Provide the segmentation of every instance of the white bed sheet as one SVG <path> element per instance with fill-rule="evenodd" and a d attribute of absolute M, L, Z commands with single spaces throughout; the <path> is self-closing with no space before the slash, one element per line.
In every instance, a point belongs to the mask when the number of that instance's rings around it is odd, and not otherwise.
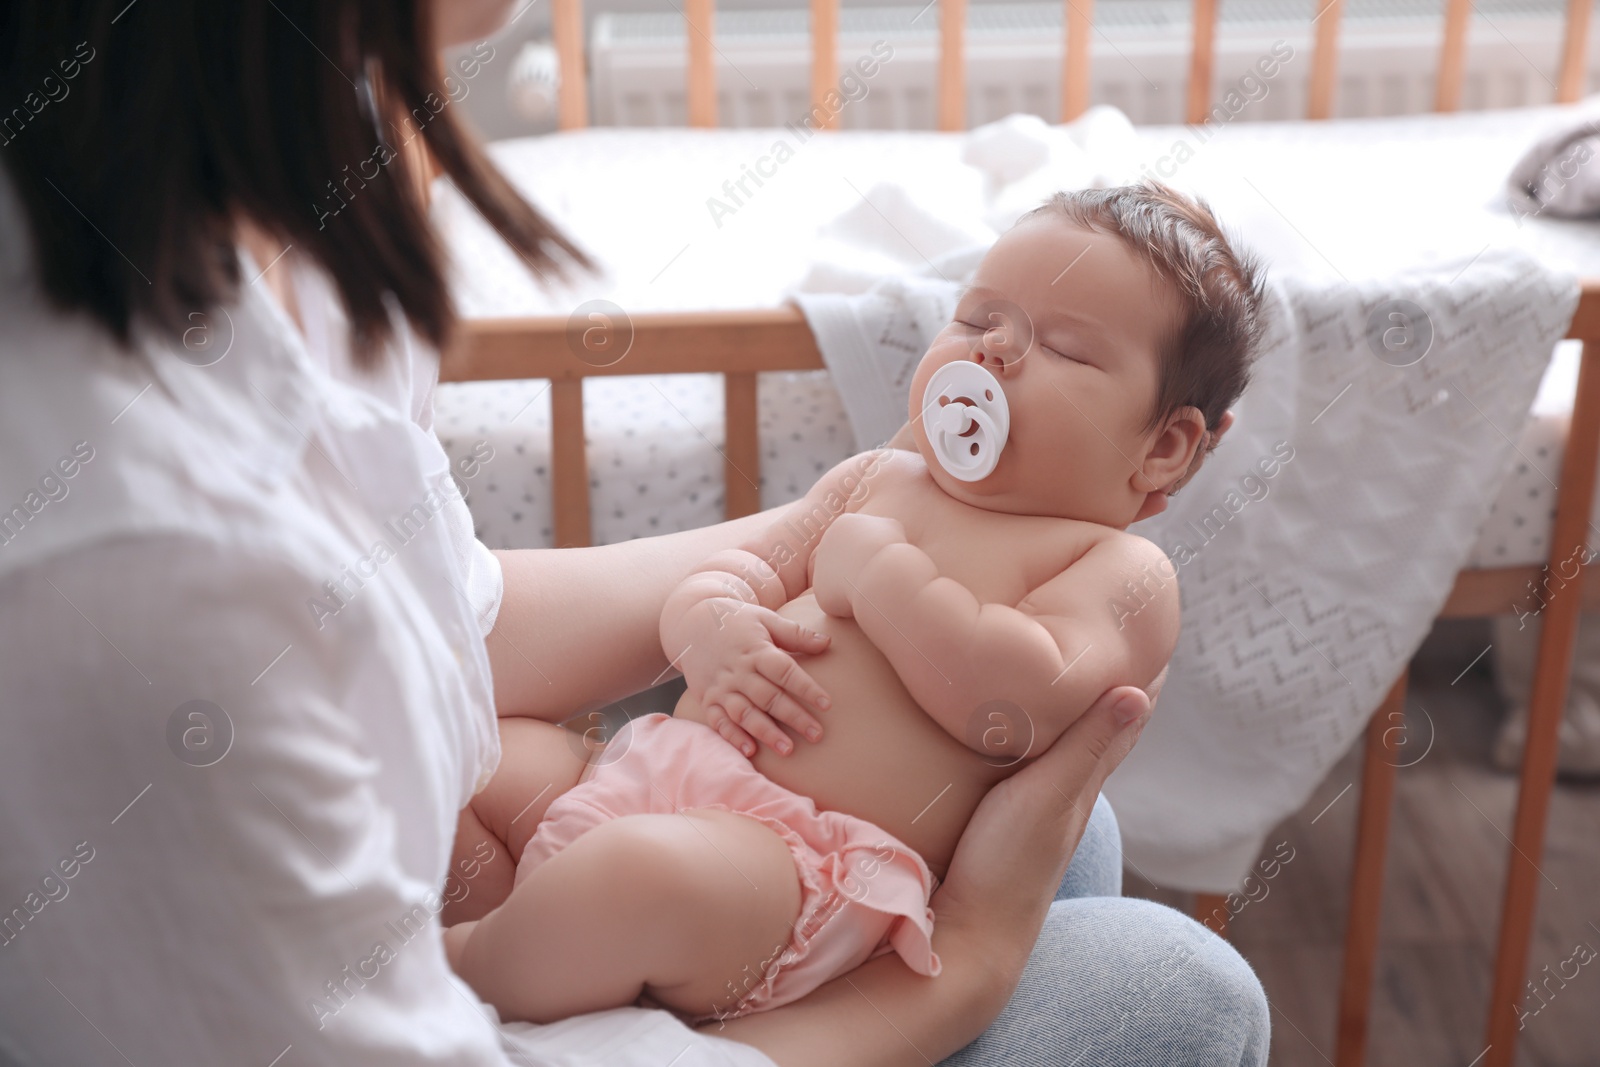
<path fill-rule="evenodd" d="M 961 162 L 962 134 L 850 132 L 801 139 L 788 130 L 598 130 L 498 143 L 492 153 L 518 186 L 608 267 L 607 275 L 570 288 L 541 288 L 454 192 L 445 189 L 436 205 L 457 262 L 457 296 L 466 315 L 565 314 L 585 299 L 604 297 L 631 311 L 773 306 L 805 276 L 817 252 L 817 231 L 882 180 L 909 185 L 923 204 L 950 203 L 957 218 L 981 191 L 982 176 Z M 1513 242 L 1585 276 L 1600 276 L 1600 223 L 1514 219 L 1504 210 L 1501 182 L 1522 149 L 1570 109 L 1543 109 L 1311 123 L 1238 123 L 1215 132 L 1204 144 L 1188 127 L 1145 127 L 1139 135 L 1152 169 L 1183 140 L 1193 152 L 1171 178 L 1208 195 L 1220 216 L 1280 271 L 1331 277 L 1384 277 L 1411 266 L 1477 254 L 1492 243 Z M 722 517 L 721 388 L 716 375 L 591 379 L 586 407 L 595 540 L 605 542 L 705 525 Z M 481 537 L 493 548 L 551 545 L 548 382 L 450 383 L 439 388 L 436 426 L 448 452 L 463 457 L 487 440 L 495 455 L 467 493 Z M 1552 363 L 1519 446 L 1522 457 L 1481 529 L 1469 565 L 1499 567 L 1543 560 L 1576 376 L 1576 345 L 1563 345 Z M 796 499 L 820 472 L 856 449 L 839 396 L 825 372 L 760 376 L 763 505 Z M 736 202 L 721 188 L 758 165 L 774 173 Z M 711 196 L 735 209 L 712 216 Z M 793 157 L 775 162 L 780 139 Z"/>

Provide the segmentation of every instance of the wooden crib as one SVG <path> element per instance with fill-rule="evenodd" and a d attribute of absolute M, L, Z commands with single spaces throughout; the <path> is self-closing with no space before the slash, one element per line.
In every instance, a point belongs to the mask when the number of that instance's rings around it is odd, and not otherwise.
<path fill-rule="evenodd" d="M 718 373 L 724 386 L 726 514 L 730 519 L 759 511 L 757 376 L 761 372 L 821 370 L 824 365 L 815 341 L 797 308 L 777 307 L 763 310 L 633 315 L 627 365 L 593 366 L 570 352 L 565 317 L 538 317 L 470 320 L 442 365 L 442 380 L 550 379 L 555 544 L 590 544 L 589 473 L 584 442 L 584 381 L 598 375 Z M 1600 579 L 1583 567 L 1583 581 L 1564 583 L 1549 598 L 1538 656 L 1489 1010 L 1484 1067 L 1509 1067 L 1515 1055 L 1516 1021 L 1537 901 L 1537 877 L 1557 756 L 1557 731 L 1566 699 L 1579 609 L 1600 607 Z M 1407 677 L 1403 670 L 1368 725 L 1338 1017 L 1336 1059 L 1339 1067 L 1361 1064 L 1365 1055 L 1396 760 L 1386 759 L 1386 742 L 1403 714 Z M 1600 456 L 1600 278 L 1587 283 L 1567 335 L 1585 342 L 1547 565 L 1462 571 L 1440 617 L 1483 617 L 1506 613 L 1528 585 L 1569 556 L 1567 546 L 1585 546 Z M 687 110 L 691 128 L 717 125 L 712 0 L 684 0 L 688 37 Z M 951 132 L 965 129 L 964 27 L 967 0 L 939 0 L 938 129 Z M 557 111 L 562 130 L 587 126 L 581 0 L 552 0 L 553 33 L 563 73 Z M 1060 119 L 1067 122 L 1088 108 L 1093 0 L 1066 0 Z M 1316 5 L 1307 120 L 1328 119 L 1333 109 L 1342 0 L 1310 0 Z M 1201 123 L 1209 113 L 1218 0 L 1194 0 L 1185 121 Z M 1456 111 L 1461 100 L 1471 0 L 1447 0 L 1435 95 L 1436 111 Z M 811 0 L 811 99 L 819 102 L 836 85 L 839 0 Z M 1568 0 L 1556 100 L 1577 100 L 1584 80 L 1590 0 Z M 1211 913 L 1221 898 L 1201 897 L 1196 913 Z M 824 123 L 837 127 L 838 115 L 823 107 Z"/>

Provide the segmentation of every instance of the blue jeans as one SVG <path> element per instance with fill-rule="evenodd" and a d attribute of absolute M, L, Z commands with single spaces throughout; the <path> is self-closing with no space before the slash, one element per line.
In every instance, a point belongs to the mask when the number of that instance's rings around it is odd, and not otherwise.
<path fill-rule="evenodd" d="M 1266 997 L 1252 969 L 1227 942 L 1181 913 L 1157 903 L 1121 897 L 1121 840 L 1115 817 L 1103 796 L 1096 806 L 1013 997 L 991 1027 L 970 1045 L 942 1062 L 941 1067 L 1254 1067 L 1267 1063 L 1271 1021 Z"/>

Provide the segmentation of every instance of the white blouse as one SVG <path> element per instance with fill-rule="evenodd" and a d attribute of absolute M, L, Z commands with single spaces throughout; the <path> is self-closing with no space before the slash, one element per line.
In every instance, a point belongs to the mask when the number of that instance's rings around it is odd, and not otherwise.
<path fill-rule="evenodd" d="M 379 374 L 357 372 L 343 343 L 344 317 L 324 277 L 291 266 L 306 341 L 260 284 L 247 283 L 236 306 L 195 316 L 181 345 L 141 336 L 127 353 L 83 317 L 58 314 L 40 292 L 16 195 L 0 171 L 0 1061 L 26 1064 L 97 1063 L 363 1067 L 444 1064 L 772 1065 L 750 1047 L 692 1032 L 667 1013 L 626 1007 L 546 1026 L 504 1025 L 446 968 L 437 919 L 444 897 L 473 891 L 471 869 L 446 880 L 457 813 L 493 770 L 499 754 L 485 641 L 502 595 L 498 564 L 476 539 L 456 481 L 470 489 L 483 464 L 453 470 L 430 430 L 436 359 L 403 329 Z"/>

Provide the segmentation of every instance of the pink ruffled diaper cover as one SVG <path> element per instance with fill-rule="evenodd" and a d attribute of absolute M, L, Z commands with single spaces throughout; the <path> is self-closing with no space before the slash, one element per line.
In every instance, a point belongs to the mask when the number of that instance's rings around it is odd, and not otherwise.
<path fill-rule="evenodd" d="M 555 800 L 525 849 L 515 874 L 518 882 L 591 828 L 624 815 L 713 807 L 755 818 L 783 837 L 793 857 L 801 890 L 800 910 L 787 945 L 730 991 L 734 1007 L 694 1018 L 690 1022 L 732 1018 L 786 1004 L 868 960 L 893 951 L 916 973 L 936 977 L 942 966 L 931 945 L 933 912 L 928 903 L 936 880 L 916 851 L 870 822 L 841 812 L 818 810 L 814 802 L 769 780 L 709 726 L 657 713 L 631 720 L 609 743 L 591 777 Z"/>

